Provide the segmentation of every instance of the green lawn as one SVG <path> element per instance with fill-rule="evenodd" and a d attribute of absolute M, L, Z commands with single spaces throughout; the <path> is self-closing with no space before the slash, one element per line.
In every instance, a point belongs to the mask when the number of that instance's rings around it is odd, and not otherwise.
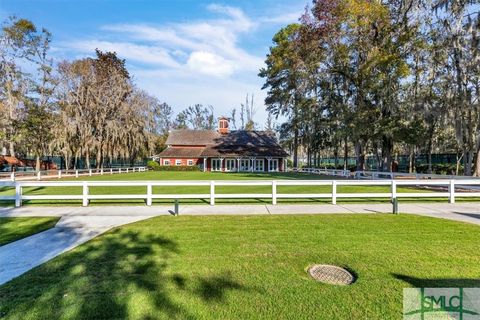
<path fill-rule="evenodd" d="M 181 172 L 158 172 L 151 171 L 147 172 L 110 175 L 62 179 L 67 180 L 123 181 L 134 180 L 269 180 L 276 179 L 281 180 L 285 179 L 292 180 L 296 179 L 317 180 L 333 179 L 331 177 L 301 173 L 273 173 L 269 174 L 251 173 L 241 173 Z M 270 203 L 271 199 L 255 199 L 255 194 L 272 192 L 270 186 L 250 186 L 246 187 L 230 186 L 216 186 L 216 193 L 224 193 L 228 194 L 239 193 L 252 193 L 252 199 L 217 199 L 216 204 L 229 203 Z M 24 188 L 24 194 L 29 195 L 64 194 L 81 195 L 81 187 L 37 187 L 35 188 Z M 146 187 L 90 187 L 90 194 L 146 194 Z M 209 186 L 198 186 L 196 187 L 154 187 L 152 192 L 160 194 L 185 194 L 189 193 L 200 194 L 209 194 Z M 331 193 L 331 186 L 277 186 L 277 193 Z M 338 193 L 351 193 L 368 192 L 372 193 L 383 192 L 389 192 L 390 186 L 369 186 L 366 180 L 364 186 L 337 186 Z M 278 203 L 330 203 L 331 199 L 279 199 Z M 92 204 L 132 203 L 143 204 L 144 200 L 125 200 L 91 200 Z M 25 201 L 26 204 L 80 204 L 80 201 Z M 389 198 L 381 199 L 338 199 L 339 202 L 389 202 Z M 184 199 L 181 203 L 207 203 L 207 199 Z M 418 191 L 418 189 L 407 187 L 398 187 L 397 192 L 401 193 Z M 13 194 L 14 190 L 10 188 L 1 190 L 0 195 Z M 445 201 L 448 199 L 428 198 L 415 201 Z M 169 199 L 165 200 L 157 199 L 153 203 L 172 203 Z M 412 199 L 402 199 L 402 201 L 412 201 Z M 422 190 L 422 192 L 434 192 L 432 191 Z"/>
<path fill-rule="evenodd" d="M 10 217 L 2 217 L 0 220 L 0 246 L 4 245 L 11 242 L 27 237 L 31 235 L 54 227 L 59 218 L 57 217 Z"/>
<path fill-rule="evenodd" d="M 402 317 L 402 288 L 407 287 L 480 287 L 479 227 L 450 221 L 409 215 L 304 215 L 300 216 L 217 216 L 181 217 L 163 216 L 115 229 L 47 263 L 0 287 L 0 317 L 7 319 L 276 319 L 398 319 Z M 336 264 L 352 270 L 359 278 L 353 285 L 345 287 L 322 284 L 310 279 L 306 272 L 308 266 L 316 263 Z"/>

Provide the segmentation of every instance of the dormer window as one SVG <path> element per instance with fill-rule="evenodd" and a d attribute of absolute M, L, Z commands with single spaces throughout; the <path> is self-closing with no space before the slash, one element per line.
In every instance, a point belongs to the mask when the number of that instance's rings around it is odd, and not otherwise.
<path fill-rule="evenodd" d="M 218 132 L 222 134 L 228 134 L 229 132 L 229 119 L 225 117 L 221 117 L 219 118 L 218 127 Z"/>

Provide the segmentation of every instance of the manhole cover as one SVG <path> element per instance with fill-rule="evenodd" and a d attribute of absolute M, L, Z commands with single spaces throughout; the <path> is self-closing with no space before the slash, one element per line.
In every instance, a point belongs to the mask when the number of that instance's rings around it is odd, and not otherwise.
<path fill-rule="evenodd" d="M 338 285 L 348 285 L 352 284 L 355 280 L 354 275 L 347 270 L 343 268 L 337 266 L 329 265 L 314 265 L 308 269 L 308 273 L 309 273 L 311 277 L 318 281 L 329 284 Z"/>

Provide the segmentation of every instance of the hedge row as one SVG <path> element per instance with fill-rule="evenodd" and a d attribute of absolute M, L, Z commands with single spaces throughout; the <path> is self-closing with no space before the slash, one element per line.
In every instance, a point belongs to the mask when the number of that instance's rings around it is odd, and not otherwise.
<path fill-rule="evenodd" d="M 201 171 L 199 167 L 197 166 L 168 166 L 160 165 L 158 162 L 150 160 L 152 161 L 148 161 L 147 166 L 149 170 L 158 171 Z"/>

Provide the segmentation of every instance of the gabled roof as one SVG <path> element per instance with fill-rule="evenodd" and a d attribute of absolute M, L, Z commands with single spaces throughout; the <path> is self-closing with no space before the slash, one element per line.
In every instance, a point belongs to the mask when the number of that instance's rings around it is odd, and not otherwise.
<path fill-rule="evenodd" d="M 175 130 L 170 132 L 169 136 L 167 139 L 166 144 L 170 146 L 161 153 L 158 157 L 212 157 L 216 156 L 220 157 L 229 156 L 239 157 L 244 156 L 265 156 L 286 157 L 288 155 L 278 143 L 275 135 L 273 131 L 250 131 L 242 130 L 232 131 L 227 134 L 221 134 L 216 131 L 210 130 Z M 192 148 L 189 146 L 204 146 L 204 148 Z"/>
<path fill-rule="evenodd" d="M 205 145 L 213 143 L 214 139 L 216 139 L 221 135 L 217 131 L 211 130 L 192 130 L 184 129 L 182 130 L 173 130 L 170 132 L 166 141 L 166 145 L 200 145 L 205 146 Z"/>

